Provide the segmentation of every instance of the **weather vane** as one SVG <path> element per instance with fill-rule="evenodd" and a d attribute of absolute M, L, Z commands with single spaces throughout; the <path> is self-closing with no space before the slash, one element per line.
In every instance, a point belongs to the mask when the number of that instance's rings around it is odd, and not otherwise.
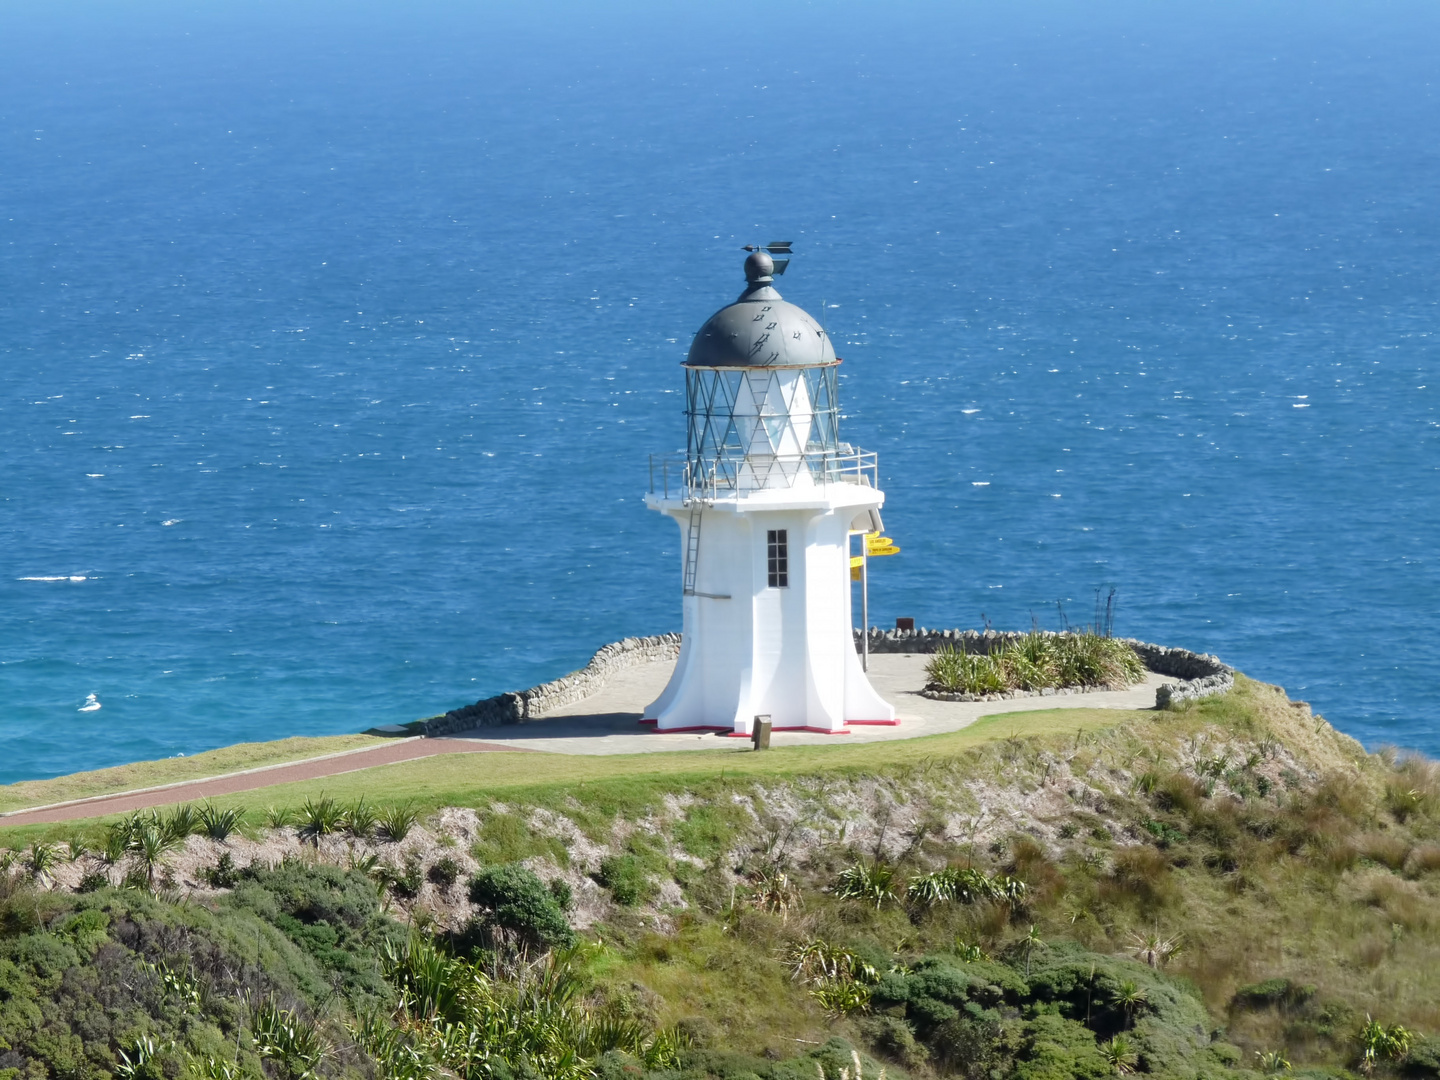
<path fill-rule="evenodd" d="M 779 255 L 791 255 L 793 240 L 783 242 L 771 242 L 765 245 L 746 245 L 741 248 L 748 252 L 764 251 L 772 256 Z M 784 259 L 773 259 L 773 276 L 783 275 L 791 259 Z"/>

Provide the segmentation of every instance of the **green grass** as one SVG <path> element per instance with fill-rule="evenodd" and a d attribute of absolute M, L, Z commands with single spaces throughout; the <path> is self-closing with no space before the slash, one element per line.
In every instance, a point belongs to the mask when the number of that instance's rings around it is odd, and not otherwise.
<path fill-rule="evenodd" d="M 547 856 L 564 868 L 569 862 L 569 854 L 564 842 L 560 837 L 547 833 L 538 834 L 530 828 L 522 814 L 513 812 L 492 812 L 482 819 L 476 840 L 472 847 L 472 855 L 483 864 L 497 864 L 518 863 L 537 854 Z"/>
<path fill-rule="evenodd" d="M 244 743 L 190 756 L 135 763 L 111 768 L 71 774 L 47 780 L 25 781 L 0 787 L 0 813 L 31 807 L 197 779 L 382 744 L 393 740 L 367 735 L 343 735 L 327 737 L 294 737 L 272 742 Z"/>
<path fill-rule="evenodd" d="M 675 839 L 686 853 L 706 861 L 712 860 L 732 846 L 737 832 L 747 821 L 741 809 L 733 803 L 722 805 L 703 805 L 692 808 L 674 830 Z"/>
<path fill-rule="evenodd" d="M 642 812 L 664 791 L 719 782 L 769 777 L 784 778 L 818 772 L 861 772 L 916 763 L 930 757 L 949 757 L 989 742 L 1016 737 L 1061 737 L 1154 719 L 1152 710 L 1059 709 L 988 716 L 955 733 L 848 745 L 838 736 L 834 744 L 781 747 L 758 753 L 746 747 L 623 755 L 575 755 L 505 752 L 440 755 L 316 780 L 270 786 L 225 797 L 221 803 L 249 811 L 251 820 L 262 820 L 266 806 L 296 806 L 325 795 L 346 804 L 363 797 L 376 806 L 410 800 L 424 813 L 446 806 L 481 806 L 496 797 L 517 797 L 538 805 L 563 805 L 569 796 L 583 788 L 588 814 L 605 821 Z M 42 825 L 5 826 L 0 818 L 0 845 L 18 847 L 37 839 L 64 839 L 117 816 Z M 214 774 L 215 757 L 229 750 L 175 761 L 176 765 L 211 759 L 212 769 L 172 776 L 156 767 L 172 765 L 170 761 L 124 767 L 142 781 L 82 793 L 86 795 Z M 296 743 L 328 743 L 333 740 L 292 740 L 230 748 L 253 756 L 253 763 L 229 766 L 229 771 L 313 755 L 285 749 Z M 379 739 L 351 735 L 360 746 Z M 54 795 L 45 802 L 84 796 Z M 271 747 L 271 758 L 255 751 Z M 36 805 L 29 800 L 10 806 Z"/>

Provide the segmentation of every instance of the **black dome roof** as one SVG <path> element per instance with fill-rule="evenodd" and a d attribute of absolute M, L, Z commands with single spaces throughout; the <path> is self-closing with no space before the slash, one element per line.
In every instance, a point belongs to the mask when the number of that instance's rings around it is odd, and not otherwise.
<path fill-rule="evenodd" d="M 744 266 L 749 284 L 737 301 L 714 314 L 702 327 L 693 340 L 685 366 L 711 368 L 825 366 L 839 363 L 825 330 L 804 309 L 783 300 L 773 285 L 771 257 L 761 250 L 749 255 Z"/>

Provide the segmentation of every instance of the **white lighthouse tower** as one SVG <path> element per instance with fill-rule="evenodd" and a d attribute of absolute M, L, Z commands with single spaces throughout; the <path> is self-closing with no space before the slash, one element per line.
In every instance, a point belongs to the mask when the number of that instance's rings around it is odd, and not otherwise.
<path fill-rule="evenodd" d="M 876 456 L 838 441 L 837 357 L 827 334 L 805 311 L 783 300 L 773 285 L 774 261 L 761 249 L 745 261 L 747 287 L 737 302 L 719 311 L 697 332 L 685 363 L 688 444 L 684 456 L 654 460 L 648 506 L 672 517 L 680 527 L 682 544 L 683 644 L 672 679 L 644 716 L 661 731 L 714 730 L 749 736 L 756 715 L 769 715 L 774 729 L 844 734 L 851 724 L 895 724 L 895 712 L 870 686 L 854 647 L 851 608 L 850 536 L 879 531 L 884 494 L 876 487 Z"/>

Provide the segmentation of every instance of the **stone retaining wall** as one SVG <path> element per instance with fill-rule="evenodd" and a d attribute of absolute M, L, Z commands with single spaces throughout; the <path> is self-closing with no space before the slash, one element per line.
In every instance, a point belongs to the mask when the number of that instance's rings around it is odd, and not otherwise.
<path fill-rule="evenodd" d="M 1212 655 L 1165 647 L 1132 639 L 1122 639 L 1131 645 L 1149 670 L 1159 675 L 1177 678 L 1180 682 L 1159 686 L 1156 691 L 1156 706 L 1162 708 L 1177 703 L 1227 691 L 1234 685 L 1234 670 Z M 927 629 L 922 627 L 914 630 L 869 630 L 868 645 L 870 653 L 934 653 L 946 645 L 970 653 L 987 653 L 1026 636 L 1020 632 Z M 1045 691 L 1035 692 L 1016 691 L 999 697 L 1032 696 L 1037 693 L 1049 697 Z M 854 632 L 857 649 L 860 645 L 860 630 Z M 1049 694 L 1065 694 L 1064 689 Z"/>
<path fill-rule="evenodd" d="M 679 632 L 657 636 L 626 639 L 601 647 L 585 667 L 555 680 L 524 691 L 505 693 L 430 719 L 425 722 L 425 736 L 439 737 L 479 727 L 518 723 L 542 717 L 548 711 L 583 699 L 597 692 L 613 672 L 655 661 L 678 658 L 681 641 Z"/>

